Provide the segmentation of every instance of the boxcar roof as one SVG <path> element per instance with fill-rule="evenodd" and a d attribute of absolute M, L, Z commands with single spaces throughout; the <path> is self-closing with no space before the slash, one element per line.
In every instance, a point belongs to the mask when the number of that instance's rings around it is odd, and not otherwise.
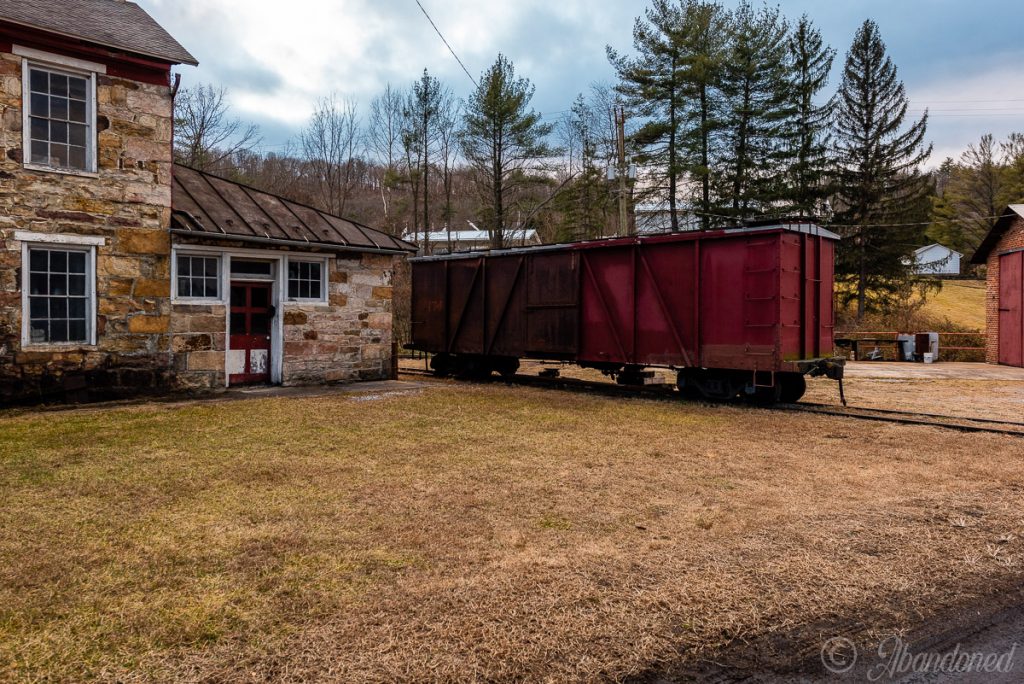
<path fill-rule="evenodd" d="M 415 252 L 415 245 L 364 225 L 206 172 L 175 163 L 172 188 L 172 233 L 184 236 L 246 241 L 274 245 L 305 246 L 344 251 L 392 253 Z"/>
<path fill-rule="evenodd" d="M 633 244 L 654 243 L 719 238 L 741 234 L 773 232 L 788 232 L 801 233 L 839 240 L 840 235 L 812 223 L 790 223 L 786 222 L 751 226 L 744 226 L 706 231 L 689 231 L 604 238 L 567 243 L 545 244 L 541 245 L 493 250 L 473 250 L 449 254 L 415 257 L 409 261 L 447 260 L 485 256 L 496 256 L 529 252 L 616 247 Z"/>

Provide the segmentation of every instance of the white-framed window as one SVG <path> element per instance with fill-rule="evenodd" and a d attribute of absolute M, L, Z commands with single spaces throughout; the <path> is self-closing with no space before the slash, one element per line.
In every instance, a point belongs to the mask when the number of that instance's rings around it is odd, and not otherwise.
<path fill-rule="evenodd" d="M 322 303 L 327 301 L 327 259 L 303 259 L 289 256 L 287 264 L 287 297 L 289 301 Z"/>
<path fill-rule="evenodd" d="M 23 241 L 22 262 L 22 342 L 24 346 L 41 345 L 96 345 L 96 295 L 95 280 L 96 246 L 104 243 L 103 238 L 51 234 L 45 235 L 18 231 L 14 238 Z"/>
<path fill-rule="evenodd" d="M 24 164 L 30 167 L 76 173 L 94 173 L 96 169 L 96 72 L 83 70 L 61 64 L 52 64 L 25 58 L 23 63 L 24 141 Z"/>
<path fill-rule="evenodd" d="M 222 257 L 218 255 L 183 253 L 175 252 L 174 259 L 174 272 L 172 280 L 172 298 L 177 300 L 190 301 L 221 301 L 221 279 Z"/>

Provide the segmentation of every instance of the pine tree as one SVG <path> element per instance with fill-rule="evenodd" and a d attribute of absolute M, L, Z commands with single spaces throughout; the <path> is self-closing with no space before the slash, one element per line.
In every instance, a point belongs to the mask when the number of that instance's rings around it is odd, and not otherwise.
<path fill-rule="evenodd" d="M 686 102 L 683 113 L 685 125 L 680 137 L 680 145 L 685 158 L 690 190 L 689 195 L 690 203 L 704 230 L 709 229 L 714 220 L 713 213 L 714 199 L 712 185 L 712 170 L 720 157 L 722 101 L 721 82 L 726 53 L 726 39 L 731 18 L 720 5 L 714 2 L 687 0 L 683 6 L 683 26 L 678 38 L 680 47 Z"/>
<path fill-rule="evenodd" d="M 823 203 L 830 193 L 828 178 L 830 169 L 829 148 L 831 143 L 830 126 L 833 109 L 832 99 L 824 103 L 819 102 L 821 92 L 827 85 L 836 51 L 825 45 L 820 34 L 805 14 L 798 22 L 789 37 L 788 48 L 791 71 L 791 89 L 793 116 L 787 124 L 789 131 L 789 162 L 785 180 L 787 187 L 784 193 L 785 213 L 801 216 L 821 216 Z"/>
<path fill-rule="evenodd" d="M 636 57 L 622 56 L 609 46 L 608 56 L 620 79 L 617 89 L 643 123 L 630 139 L 638 152 L 636 161 L 657 172 L 653 176 L 656 186 L 668 204 L 672 230 L 680 230 L 679 199 L 687 184 L 694 188 L 692 205 L 707 228 L 712 204 L 711 169 L 715 165 L 720 101 L 719 84 L 724 54 L 724 39 L 728 26 L 727 15 L 719 4 L 700 0 L 680 0 L 678 6 L 667 0 L 655 0 L 643 19 L 637 18 L 633 33 Z"/>
<path fill-rule="evenodd" d="M 678 143 L 682 118 L 681 113 L 684 99 L 680 69 L 680 53 L 676 38 L 682 19 L 681 9 L 668 0 L 655 0 L 645 12 L 646 20 L 637 17 L 633 31 L 633 43 L 638 57 L 622 56 L 609 46 L 607 50 L 608 57 L 618 74 L 620 82 L 616 89 L 625 97 L 634 114 L 642 118 L 643 123 L 632 137 L 632 143 L 637 149 L 637 161 L 660 171 L 653 179 L 668 203 L 672 231 L 679 230 L 678 207 L 678 188 L 684 171 Z"/>
<path fill-rule="evenodd" d="M 785 160 L 785 149 L 781 143 L 793 112 L 787 47 L 788 25 L 778 8 L 764 6 L 756 10 L 744 1 L 733 14 L 728 56 L 722 74 L 722 89 L 725 101 L 723 120 L 724 134 L 724 153 L 716 183 L 720 189 L 718 213 L 742 219 L 770 211 L 781 195 L 779 170 Z"/>
<path fill-rule="evenodd" d="M 917 167 L 930 155 L 931 147 L 923 145 L 928 113 L 902 130 L 909 105 L 905 91 L 874 22 L 867 19 L 858 31 L 847 56 L 840 88 L 835 129 L 837 142 L 834 151 L 837 177 L 836 222 L 844 237 L 837 252 L 837 274 L 853 282 L 859 321 L 869 306 L 885 306 L 909 275 L 908 255 L 924 230 L 904 224 L 920 222 L 927 214 L 929 185 Z M 869 302 L 869 292 L 878 300 Z"/>
<path fill-rule="evenodd" d="M 958 164 L 950 162 L 939 168 L 948 175 L 941 195 L 937 190 L 932 213 L 932 224 L 927 231 L 928 237 L 962 253 L 971 254 L 990 231 L 995 222 L 994 218 L 1008 203 L 1005 167 L 1000 161 L 997 146 L 991 134 L 984 134 L 976 145 L 972 143 L 961 156 Z"/>
<path fill-rule="evenodd" d="M 500 53 L 497 60 L 482 76 L 477 87 L 466 103 L 460 140 L 464 155 L 472 168 L 474 181 L 481 195 L 482 219 L 489 232 L 492 248 L 504 248 L 509 227 L 509 210 L 515 203 L 524 188 L 537 182 L 531 173 L 542 159 L 555 153 L 546 141 L 554 126 L 542 122 L 540 114 L 529 107 L 535 89 L 527 78 L 516 77 L 513 64 Z"/>

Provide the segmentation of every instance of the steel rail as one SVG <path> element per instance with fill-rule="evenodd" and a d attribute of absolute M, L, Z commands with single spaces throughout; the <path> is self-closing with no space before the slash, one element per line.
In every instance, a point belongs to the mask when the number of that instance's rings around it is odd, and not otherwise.
<path fill-rule="evenodd" d="M 940 428 L 972 433 L 985 433 L 1012 436 L 1024 438 L 1024 423 L 992 419 L 862 407 L 842 407 L 816 403 L 798 403 L 794 404 L 776 404 L 772 406 L 759 406 L 748 404 L 730 404 L 734 406 L 759 410 L 790 411 L 879 422 Z M 509 384 L 554 388 L 570 391 L 594 391 L 607 396 L 620 397 L 624 396 L 645 397 L 663 400 L 679 400 L 675 385 L 665 384 L 641 386 L 625 386 L 602 382 L 559 377 L 555 378 L 517 374 L 511 380 L 502 380 Z M 399 374 L 437 377 L 431 371 L 399 368 Z M 996 425 L 1021 428 L 1016 430 Z M 495 382 L 502 382 L 495 376 Z"/>

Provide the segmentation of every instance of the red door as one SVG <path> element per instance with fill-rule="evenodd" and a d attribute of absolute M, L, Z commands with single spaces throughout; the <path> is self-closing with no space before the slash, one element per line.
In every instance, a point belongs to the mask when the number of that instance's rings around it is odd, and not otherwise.
<path fill-rule="evenodd" d="M 1024 250 L 999 256 L 999 310 L 998 333 L 998 363 L 1006 365 L 1024 367 Z"/>
<path fill-rule="evenodd" d="M 271 303 L 271 283 L 232 282 L 230 298 L 230 336 L 228 358 L 229 385 L 267 383 L 270 379 L 270 355 L 271 321 L 273 314 Z"/>

